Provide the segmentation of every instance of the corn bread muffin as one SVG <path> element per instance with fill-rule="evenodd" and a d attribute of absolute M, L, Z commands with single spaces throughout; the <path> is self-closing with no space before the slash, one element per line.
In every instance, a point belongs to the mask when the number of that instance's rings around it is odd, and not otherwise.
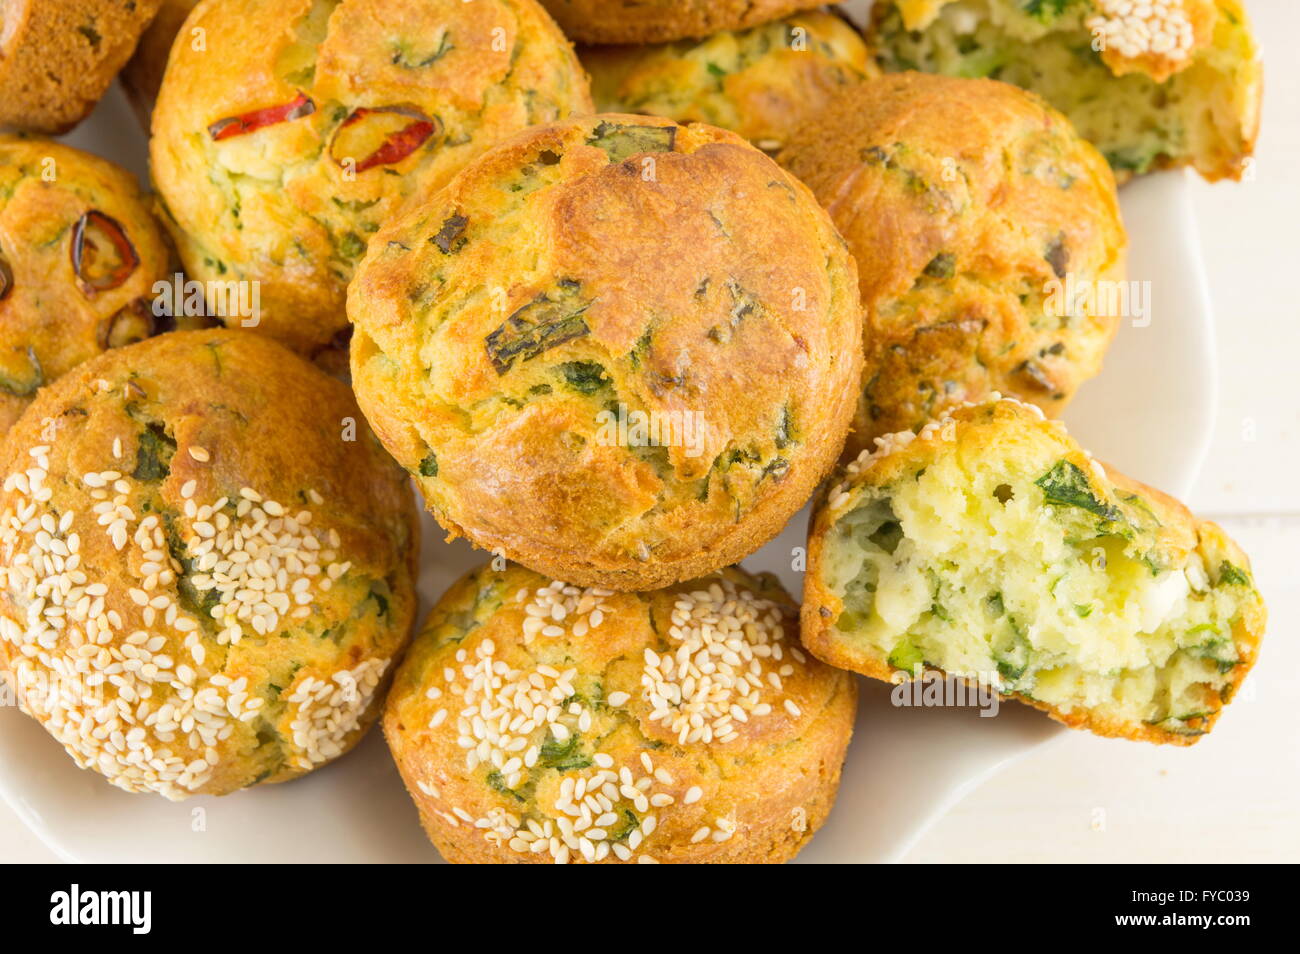
<path fill-rule="evenodd" d="M 386 447 L 418 481 L 428 508 L 448 531 L 561 580 L 624 590 L 656 588 L 734 563 L 773 537 L 803 503 L 839 454 L 853 407 L 861 360 L 860 321 L 853 261 L 811 194 L 763 153 L 733 134 L 702 124 L 683 126 L 654 117 L 605 114 L 534 128 L 488 152 L 427 203 L 395 218 L 376 236 L 349 290 L 353 380 L 360 404 Z"/>
<path fill-rule="evenodd" d="M 89 113 L 133 51 L 140 35 L 158 8 L 160 0 L 6 0 L 0 7 L 0 127 L 7 125 L 26 130 L 53 134 L 67 131 Z"/>
<path fill-rule="evenodd" d="M 920 70 L 957 76 L 996 78 L 1037 92 L 1069 117 L 1078 131 L 1105 155 L 1120 181 L 1156 169 L 1191 166 L 1208 180 L 1240 179 L 1254 148 L 1259 126 L 1262 69 L 1244 6 L 1239 0 L 1160 0 L 1140 4 L 1119 0 L 881 0 L 874 6 L 869 42 L 886 70 Z"/>
<path fill-rule="evenodd" d="M 162 80 L 173 41 L 177 38 L 186 19 L 200 0 L 162 0 L 157 13 L 142 34 L 134 52 L 120 74 L 122 86 L 132 107 L 147 131 L 150 125 L 150 119 Z M 206 43 L 206 35 L 186 33 L 183 42 L 192 43 Z"/>
<path fill-rule="evenodd" d="M 375 229 L 412 197 L 431 192 L 494 142 L 524 127 L 592 109 L 588 84 L 571 47 L 535 0 L 425 0 L 211 0 L 196 8 L 181 30 L 206 32 L 203 50 L 181 41 L 172 50 L 153 118 L 152 171 L 188 274 L 195 279 L 260 282 L 260 330 L 306 354 L 331 346 L 347 330 L 344 290 Z"/>
<path fill-rule="evenodd" d="M 270 340 L 246 331 L 180 331 L 109 352 L 82 365 L 42 391 L 0 448 L 0 662 L 10 672 L 23 707 L 62 743 L 79 766 L 99 772 L 119 788 L 180 799 L 195 794 L 223 794 L 263 782 L 285 782 L 347 752 L 376 717 L 387 680 L 409 638 L 416 605 L 414 586 L 418 525 L 409 483 L 365 428 L 348 389 Z"/>
<path fill-rule="evenodd" d="M 1106 736 L 1189 746 L 1209 731 L 1255 662 L 1267 615 L 1244 553 L 1213 523 L 1197 519 L 1177 501 L 1097 463 L 1033 405 L 994 399 L 956 410 L 922 430 L 891 436 L 856 461 L 820 504 L 811 527 L 802 619 L 802 641 L 813 654 L 830 663 L 885 681 L 931 668 L 987 685 L 1068 725 Z"/>
<path fill-rule="evenodd" d="M 842 92 L 795 133 L 778 159 L 812 189 L 831 215 L 858 261 L 866 354 L 860 399 L 846 456 L 853 457 L 880 435 L 919 427 L 944 408 L 997 391 L 1013 394 L 1057 416 L 1082 382 L 1095 375 L 1122 316 L 1125 238 L 1113 176 L 1098 151 L 1076 134 L 1067 120 L 1036 97 L 1006 84 L 909 73 L 881 77 Z"/>
<path fill-rule="evenodd" d="M 0 135 L 0 436 L 11 427 L 39 389 L 78 364 L 106 350 L 145 338 L 170 326 L 171 319 L 154 311 L 153 283 L 169 276 L 169 249 L 134 176 L 106 160 L 48 140 L 17 135 Z"/>
<path fill-rule="evenodd" d="M 598 111 L 657 114 L 680 122 L 701 121 L 737 132 L 769 153 L 781 147 L 791 130 L 839 89 L 878 72 L 858 32 L 840 17 L 817 10 L 744 30 L 720 32 L 698 41 L 686 41 L 650 46 L 590 46 L 579 51 L 582 62 L 591 75 L 593 95 Z"/>
<path fill-rule="evenodd" d="M 797 608 L 771 574 L 753 576 L 735 567 L 654 593 L 617 593 L 556 582 L 515 565 L 500 571 L 482 568 L 465 576 L 438 602 L 395 678 L 384 716 L 384 732 L 427 833 L 447 861 L 462 863 L 640 862 L 691 863 L 783 862 L 794 856 L 825 820 L 834 799 L 856 707 L 854 678 L 809 658 L 797 647 Z"/>
<path fill-rule="evenodd" d="M 570 38 L 585 43 L 616 44 L 644 44 L 703 37 L 721 31 L 739 30 L 781 18 L 795 12 L 813 9 L 823 5 L 819 0 L 542 0 L 543 4 Z"/>

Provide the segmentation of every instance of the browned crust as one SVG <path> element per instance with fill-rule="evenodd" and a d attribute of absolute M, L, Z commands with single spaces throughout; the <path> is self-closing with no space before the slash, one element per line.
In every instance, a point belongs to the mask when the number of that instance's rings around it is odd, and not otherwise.
<path fill-rule="evenodd" d="M 1068 326 L 1040 320 L 1054 283 L 1122 280 L 1126 240 L 1112 172 L 1096 149 L 1077 136 L 1067 119 L 1036 96 L 1004 83 L 913 73 L 890 74 L 846 89 L 794 133 L 778 160 L 806 183 L 830 213 L 858 262 L 866 355 L 860 398 L 845 456 L 851 458 L 883 434 L 917 428 L 946 408 L 1000 391 L 1034 403 L 1051 416 L 1060 413 L 1082 383 L 1097 373 L 1121 318 L 1097 307 Z"/>
<path fill-rule="evenodd" d="M 148 132 L 154 103 L 161 85 L 172 44 L 186 19 L 200 0 L 162 0 L 158 12 L 141 36 L 134 53 L 121 72 L 120 77 L 124 91 L 144 130 Z"/>
<path fill-rule="evenodd" d="M 896 682 L 899 672 L 884 659 L 850 648 L 832 631 L 844 602 L 824 584 L 821 571 L 826 542 L 834 524 L 825 494 L 815 505 L 808 536 L 808 562 L 801 612 L 801 640 L 810 653 L 828 664 L 886 682 Z M 1175 551 L 1196 549 L 1226 554 L 1231 563 L 1250 571 L 1249 557 L 1214 522 L 1196 519 L 1182 502 L 1105 466 L 1106 473 L 1117 487 L 1143 493 L 1162 519 L 1161 539 Z M 1036 708 L 1070 728 L 1087 730 L 1099 736 L 1185 746 L 1194 745 L 1202 736 L 1174 732 L 1151 725 L 1126 722 L 1078 707 L 1069 713 L 1041 701 L 1012 692 L 1001 696 Z M 1234 697 L 1256 662 L 1268 615 L 1261 599 L 1244 602 L 1241 617 L 1232 634 L 1243 663 L 1233 668 L 1228 699 Z M 997 417 L 1012 421 L 1015 425 L 1046 429 L 1082 466 L 1088 459 L 1074 442 L 1057 423 L 1038 420 L 1029 410 L 1004 401 L 996 408 Z M 1218 707 L 1201 726 L 1208 735 L 1227 705 L 1222 693 L 1218 693 Z M 904 466 L 907 449 L 878 461 L 876 466 L 888 469 Z M 963 407 L 950 415 L 958 422 L 968 421 L 983 409 Z M 938 667 L 926 667 L 931 671 L 943 673 Z M 920 446 L 924 438 L 909 446 Z"/>
<path fill-rule="evenodd" d="M 805 709 L 797 720 L 785 713 L 747 724 L 741 739 L 730 743 L 691 744 L 678 748 L 667 730 L 646 720 L 647 705 L 636 692 L 626 708 L 643 735 L 664 745 L 652 753 L 656 763 L 671 772 L 677 802 L 656 812 L 659 824 L 644 851 L 662 863 L 781 863 L 795 856 L 822 824 L 833 804 L 856 712 L 857 682 L 849 675 L 811 660 L 785 682 Z M 452 863 L 551 863 L 549 854 L 525 855 L 491 844 L 470 823 L 451 824 L 444 815 L 449 806 L 462 807 L 476 817 L 495 807 L 519 811 L 519 804 L 487 787 L 479 773 L 467 773 L 455 730 L 446 724 L 438 731 L 426 729 L 432 711 L 449 703 L 446 694 L 432 703 L 424 697 L 430 685 L 444 685 L 438 675 L 460 647 L 472 649 L 486 634 L 496 645 L 499 659 L 508 642 L 515 649 L 521 610 L 510 600 L 461 641 L 431 648 L 432 633 L 441 613 L 464 605 L 484 579 L 497 580 L 505 593 L 546 584 L 547 580 L 521 567 L 511 566 L 504 571 L 474 570 L 451 588 L 434 609 L 395 680 L 383 718 L 384 733 L 424 829 L 443 857 Z M 566 665 L 579 669 L 575 682 L 599 674 L 605 687 L 627 688 L 645 647 L 657 645 L 646 611 L 651 606 L 657 618 L 671 606 L 675 592 L 707 584 L 707 579 L 656 593 L 618 594 L 609 601 L 616 611 L 587 634 Z M 691 834 L 722 810 L 733 812 L 738 829 L 727 842 L 691 843 Z M 707 794 L 695 805 L 684 805 L 680 794 L 699 784 Z M 791 600 L 768 579 L 762 596 L 791 605 Z M 756 580 L 736 567 L 723 572 L 740 585 Z M 417 784 L 422 780 L 436 781 L 438 798 L 426 793 Z M 788 640 L 796 636 L 793 617 L 786 629 Z M 538 658 L 556 650 L 539 649 Z"/>
<path fill-rule="evenodd" d="M 821 0 L 541 0 L 567 35 L 578 42 L 612 44 L 642 44 L 701 37 L 724 30 L 742 29 L 822 5 Z"/>
<path fill-rule="evenodd" d="M 260 289 L 260 330 L 306 356 L 330 347 L 347 327 L 346 287 L 374 229 L 404 206 L 436 191 L 459 169 L 499 140 L 535 122 L 592 109 L 586 78 L 568 41 L 535 0 L 426 0 L 343 0 L 331 10 L 324 40 L 304 43 L 296 32 L 313 7 L 311 0 L 211 0 L 194 7 L 182 30 L 206 30 L 206 48 L 198 51 L 184 41 L 173 46 L 151 118 L 150 160 L 153 178 L 170 214 L 165 217 L 189 276 L 199 281 L 257 281 Z M 327 148 L 341 120 L 337 110 L 408 108 L 438 119 L 440 127 L 422 147 L 396 161 L 360 170 Z M 292 103 L 301 93 L 323 107 L 261 134 L 213 141 L 210 125 L 257 110 Z M 249 141 L 259 146 L 254 173 L 242 176 Z M 407 47 L 415 48 L 428 65 L 412 68 L 400 59 Z M 232 200 L 229 179 L 239 179 L 239 202 Z M 436 45 L 454 33 L 450 45 L 440 53 Z"/>
<path fill-rule="evenodd" d="M 246 331 L 214 329 L 170 333 L 90 359 L 44 389 L 0 445 L 0 475 L 23 467 L 30 447 L 50 445 L 52 510 L 88 513 L 93 503 L 77 476 L 112 462 L 113 439 L 121 440 L 125 459 L 135 460 L 134 435 L 141 426 L 118 406 L 135 400 L 165 421 L 177 445 L 169 473 L 157 491 L 167 507 L 180 511 L 184 485 L 193 481 L 195 500 L 210 501 L 249 486 L 287 506 L 307 504 L 301 494 L 308 486 L 320 492 L 324 503 L 312 506 L 316 525 L 339 532 L 342 555 L 373 580 L 391 581 L 386 618 L 361 622 L 342 646 L 287 624 L 274 639 L 245 638 L 235 647 L 220 647 L 214 634 L 200 630 L 210 665 L 232 678 L 247 677 L 250 695 L 262 694 L 288 661 L 299 665 L 294 675 L 323 678 L 371 657 L 391 660 L 370 705 L 340 746 L 345 753 L 359 741 L 381 710 L 386 688 L 401 659 L 416 617 L 420 521 L 409 483 L 366 430 L 349 389 L 269 339 Z M 259 779 L 257 723 L 237 723 L 231 736 L 217 747 L 222 756 L 212 777 L 195 794 L 227 794 L 252 784 L 284 782 L 309 772 L 287 758 L 273 775 Z M 82 564 L 108 588 L 110 605 L 126 620 L 114 646 L 134 630 L 153 630 L 127 595 L 139 580 L 106 533 L 81 534 Z M 336 587 L 314 599 L 314 618 L 334 625 L 350 618 L 366 597 L 354 599 Z M 14 620 L 26 619 L 26 610 L 0 591 L 0 613 Z M 287 713 L 275 725 L 282 738 L 293 738 Z M 0 670 L 16 647 L 0 638 Z M 188 452 L 197 445 L 209 451 L 209 460 L 201 463 Z M 0 492 L 0 511 L 13 503 L 10 492 Z M 176 658 L 189 657 L 173 635 Z M 343 436 L 350 419 L 355 439 Z"/>
<path fill-rule="evenodd" d="M 13 284 L 0 302 L 0 380 L 20 378 L 15 369 L 38 365 L 40 384 L 48 384 L 78 364 L 103 352 L 116 314 L 138 308 L 151 315 L 156 281 L 171 277 L 171 251 L 135 177 L 109 161 L 51 140 L 23 135 L 0 135 L 0 181 L 8 194 L 0 200 L 0 258 L 8 268 Z M 89 212 L 99 212 L 116 222 L 139 260 L 134 269 L 116 288 L 84 291 L 71 262 L 76 223 Z M 10 391 L 0 384 L 0 436 L 13 426 L 34 396 Z M 163 320 L 128 318 L 134 324 L 164 327 Z"/>
<path fill-rule="evenodd" d="M 775 536 L 834 464 L 852 413 L 860 356 L 852 261 L 808 191 L 736 135 L 698 124 L 683 127 L 654 117 L 608 115 L 535 128 L 497 147 L 458 176 L 429 207 L 390 223 L 372 245 L 426 249 L 441 223 L 459 209 L 471 217 L 495 216 L 499 180 L 532 163 L 544 148 L 564 156 L 563 180 L 541 203 L 534 240 L 553 252 L 543 271 L 581 281 L 596 295 L 585 318 L 602 362 L 622 381 L 618 389 L 651 409 L 696 408 L 709 420 L 710 442 L 696 461 L 672 456 L 673 477 L 660 480 L 619 449 L 588 440 L 574 453 L 559 439 L 566 433 L 588 434 L 597 407 L 536 400 L 467 440 L 447 406 L 448 394 L 464 409 L 514 386 L 488 364 L 482 343 L 501 315 L 472 308 L 437 328 L 457 357 L 441 356 L 436 384 L 421 367 L 428 353 L 420 321 L 413 320 L 409 296 L 433 266 L 418 254 L 368 256 L 350 289 L 353 378 L 362 407 L 385 445 L 414 476 L 430 447 L 437 454 L 438 476 L 416 476 L 430 510 L 448 531 L 561 580 L 620 589 L 652 589 L 733 563 Z M 682 485 L 709 473 L 709 461 L 755 437 L 789 397 L 792 379 L 808 389 L 799 398 L 799 445 L 785 455 L 789 466 L 782 479 L 761 481 L 739 514 L 729 500 L 676 501 Z M 581 144 L 600 122 L 674 128 L 678 150 L 657 156 L 657 182 L 628 181 L 634 162 L 610 163 L 604 151 Z M 762 283 L 783 330 L 765 324 L 723 345 L 702 339 L 701 330 L 726 319 L 722 276 Z M 481 253 L 473 243 L 458 253 L 456 269 L 491 287 L 516 281 L 502 269 L 500 248 L 486 240 Z M 666 358 L 647 358 L 647 368 L 626 370 L 621 363 L 651 327 L 674 343 Z M 694 396 L 655 392 L 655 375 L 674 373 L 677 352 L 689 353 Z M 707 214 L 706 197 L 736 230 L 723 241 Z M 658 535 L 648 560 L 634 555 L 646 526 Z M 790 288 L 809 293 L 805 311 L 785 311 Z M 509 312 L 537 294 L 542 285 L 519 284 Z M 714 278 L 707 306 L 692 299 L 702 274 Z M 727 188 L 745 193 L 744 205 L 731 201 Z M 657 510 L 656 487 L 663 487 L 667 506 Z M 522 362 L 510 375 L 532 373 Z M 440 268 L 447 258 L 427 251 Z"/>
<path fill-rule="evenodd" d="M 11 0 L 5 4 L 3 22 L 4 47 L 0 48 L 0 124 L 51 134 L 66 132 L 92 110 L 133 50 L 140 35 L 158 8 L 161 0 Z"/>

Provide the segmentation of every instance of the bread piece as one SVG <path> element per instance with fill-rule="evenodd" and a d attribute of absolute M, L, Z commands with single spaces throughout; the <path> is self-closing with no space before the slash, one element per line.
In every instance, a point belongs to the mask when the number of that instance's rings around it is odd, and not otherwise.
<path fill-rule="evenodd" d="M 1034 407 L 1004 398 L 958 409 L 915 436 L 909 432 L 885 439 L 875 453 L 863 455 L 820 504 L 812 525 L 802 618 L 802 641 L 813 654 L 832 664 L 883 680 L 932 668 L 994 687 L 1069 726 L 1108 736 L 1188 746 L 1209 732 L 1255 662 L 1267 615 L 1244 553 L 1212 522 L 1198 520 L 1179 502 L 1097 463 L 1071 440 L 1059 422 L 1047 422 Z"/>
<path fill-rule="evenodd" d="M 592 77 L 593 94 L 599 111 L 654 114 L 683 122 L 703 121 L 738 133 L 769 153 L 779 149 L 791 131 L 839 89 L 878 72 L 858 32 L 840 17 L 819 10 L 737 31 L 723 31 L 704 38 L 649 46 L 597 46 L 580 49 L 580 58 Z"/>
<path fill-rule="evenodd" d="M 1053 417 L 1063 410 L 1082 382 L 1095 375 L 1123 316 L 1125 235 L 1112 174 L 1096 149 L 1079 137 L 1066 119 L 1034 96 L 1004 83 L 908 73 L 880 77 L 842 92 L 794 133 L 778 159 L 811 188 L 829 212 L 858 261 L 866 358 L 859 404 L 845 455 L 850 459 L 881 435 L 919 427 L 948 407 L 999 391 L 1033 402 Z"/>
<path fill-rule="evenodd" d="M 426 831 L 446 860 L 461 863 L 643 862 L 686 863 L 775 863 L 789 860 L 812 837 L 831 809 L 853 723 L 857 688 L 852 677 L 809 658 L 796 646 L 796 607 L 771 575 L 752 576 L 735 567 L 664 591 L 640 594 L 580 589 L 511 565 L 500 572 L 485 567 L 464 577 L 437 603 L 395 679 L 384 717 L 384 732 Z"/>
<path fill-rule="evenodd" d="M 39 389 L 94 355 L 171 328 L 172 320 L 165 314 L 155 314 L 155 283 L 170 277 L 170 250 L 135 177 L 110 162 L 56 142 L 19 135 L 0 135 L 0 436 L 13 425 Z"/>
<path fill-rule="evenodd" d="M 410 199 L 432 193 L 464 165 L 497 141 L 529 125 L 591 110 L 588 83 L 567 41 L 535 0 L 425 0 L 345 0 L 330 4 L 303 0 L 210 0 L 194 10 L 184 29 L 205 31 L 202 50 L 182 41 L 173 48 L 153 116 L 152 171 L 188 274 L 194 279 L 260 282 L 260 330 L 308 356 L 335 345 L 346 330 L 345 288 L 375 229 Z"/>
<path fill-rule="evenodd" d="M 374 719 L 414 619 L 418 524 L 409 483 L 362 424 L 349 389 L 261 335 L 215 328 L 164 335 L 93 358 L 43 390 L 0 448 L 0 667 L 9 669 L 24 708 L 62 743 L 80 767 L 96 770 L 122 789 L 180 799 L 195 794 L 220 794 L 301 775 L 348 751 Z"/>
<path fill-rule="evenodd" d="M 131 54 L 141 34 L 159 7 L 160 0 L 7 0 L 0 9 L 0 128 L 7 125 L 30 131 L 54 134 L 68 131 L 89 113 Z"/>
<path fill-rule="evenodd" d="M 533 128 L 487 153 L 429 202 L 395 218 L 376 237 L 349 290 L 353 379 L 362 408 L 391 453 L 416 477 L 430 510 L 447 530 L 555 578 L 618 589 L 647 589 L 693 578 L 738 561 L 774 536 L 803 504 L 841 451 L 860 370 L 860 320 L 853 263 L 826 215 L 803 186 L 739 136 L 702 124 L 683 126 L 655 117 L 604 114 Z"/>
<path fill-rule="evenodd" d="M 916 69 L 965 77 L 986 76 L 1032 89 L 1069 116 L 1081 135 L 1096 145 L 1111 164 L 1119 181 L 1157 169 L 1191 166 L 1209 181 L 1242 178 L 1258 135 L 1263 71 L 1244 6 L 1239 0 L 1175 0 L 1164 18 L 1149 5 L 1122 4 L 1121 0 L 899 0 L 881 0 L 875 5 L 869 39 L 883 68 L 891 71 Z"/>

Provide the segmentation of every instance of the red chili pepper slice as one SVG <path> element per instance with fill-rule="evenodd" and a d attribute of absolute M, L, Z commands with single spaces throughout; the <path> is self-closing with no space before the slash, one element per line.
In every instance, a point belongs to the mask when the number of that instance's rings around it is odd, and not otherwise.
<path fill-rule="evenodd" d="M 138 254 L 117 221 L 97 210 L 91 210 L 81 216 L 73 227 L 71 250 L 71 263 L 83 292 L 88 296 L 118 287 L 127 280 L 139 264 Z"/>
<path fill-rule="evenodd" d="M 378 166 L 395 164 L 415 152 L 432 136 L 440 130 L 440 122 L 411 107 L 395 107 L 373 108 L 360 107 L 353 111 L 339 126 L 331 143 L 330 152 L 336 163 L 342 166 L 349 157 L 355 162 L 354 171 L 360 173 Z M 340 136 L 359 123 L 370 120 L 369 125 L 378 127 L 367 136 L 367 130 L 359 130 L 354 136 L 358 142 L 382 132 L 387 122 L 380 126 L 383 116 L 409 120 L 393 131 L 384 134 L 381 143 L 363 156 L 357 156 L 350 150 L 339 156 Z"/>
<path fill-rule="evenodd" d="M 237 116 L 224 118 L 210 125 L 207 130 L 214 142 L 251 133 L 268 126 L 297 119 L 314 113 L 316 105 L 305 93 L 299 92 L 296 98 L 288 103 L 256 110 Z"/>

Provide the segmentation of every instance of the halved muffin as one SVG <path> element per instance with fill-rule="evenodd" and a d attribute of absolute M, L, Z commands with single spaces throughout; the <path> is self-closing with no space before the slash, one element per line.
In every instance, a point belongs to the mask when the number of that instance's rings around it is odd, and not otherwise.
<path fill-rule="evenodd" d="M 875 5 L 869 39 L 883 69 L 937 72 L 955 76 L 996 78 L 1037 92 L 1071 118 L 1078 131 L 1104 153 L 1120 181 L 1152 170 L 1190 165 L 1209 180 L 1241 178 L 1258 134 L 1262 70 L 1244 6 L 1239 0 L 1172 0 L 1140 4 L 1119 0 L 882 0 Z"/>
<path fill-rule="evenodd" d="M 804 645 L 822 660 L 887 682 L 931 668 L 990 686 L 1069 725 L 1102 735 L 1186 745 L 1209 732 L 1255 662 L 1267 615 L 1245 555 L 1215 524 L 1197 519 L 1179 502 L 1099 464 L 1032 406 L 1003 398 L 963 407 L 921 430 L 892 436 L 854 463 L 820 504 L 811 529 L 802 619 Z"/>

